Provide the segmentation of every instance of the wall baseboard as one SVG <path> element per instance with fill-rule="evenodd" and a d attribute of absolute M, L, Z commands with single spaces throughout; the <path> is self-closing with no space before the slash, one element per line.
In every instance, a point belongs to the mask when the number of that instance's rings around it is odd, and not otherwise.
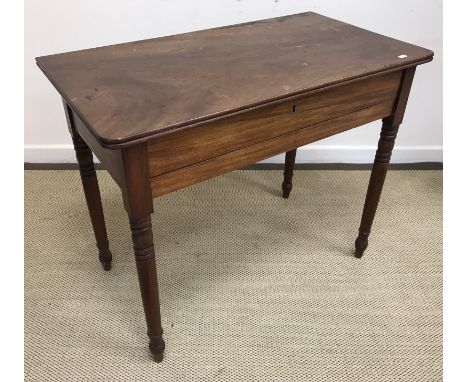
<path fill-rule="evenodd" d="M 372 163 L 375 155 L 376 146 L 353 146 L 310 145 L 299 148 L 297 152 L 296 163 L 325 164 L 349 163 L 350 164 L 365 164 Z M 60 164 L 61 163 L 76 163 L 75 153 L 71 144 L 62 144 L 58 145 L 24 145 L 24 162 L 41 164 L 50 163 Z M 443 162 L 443 150 L 442 146 L 422 146 L 417 147 L 403 146 L 398 146 L 394 149 L 391 162 L 394 164 L 401 163 L 407 164 L 410 163 L 433 162 L 439 163 Z M 275 164 L 280 164 L 284 162 L 284 155 L 280 155 L 258 162 L 264 164 L 268 163 Z"/>
<path fill-rule="evenodd" d="M 354 170 L 372 170 L 373 163 L 361 164 L 329 163 L 299 163 L 295 165 L 295 170 L 345 170 L 349 171 Z M 439 162 L 420 162 L 416 163 L 404 163 L 390 164 L 389 169 L 392 170 L 443 170 L 443 163 Z M 78 170 L 78 163 L 24 163 L 24 170 Z M 284 164 L 276 163 L 257 163 L 246 167 L 242 169 L 247 170 L 274 170 L 283 171 L 284 167 Z M 95 165 L 97 170 L 104 170 L 104 167 L 99 163 Z"/>

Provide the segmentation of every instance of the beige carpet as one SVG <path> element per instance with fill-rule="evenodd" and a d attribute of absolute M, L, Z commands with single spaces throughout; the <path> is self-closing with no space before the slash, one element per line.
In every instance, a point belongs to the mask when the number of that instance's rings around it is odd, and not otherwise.
<path fill-rule="evenodd" d="M 78 173 L 74 171 L 25 171 L 25 376 L 28 381 L 429 381 L 442 380 L 442 171 L 393 171 L 389 173 L 368 249 L 361 261 L 351 256 L 369 176 L 369 171 L 296 171 L 290 200 L 280 198 L 282 171 L 238 171 L 154 200 L 153 226 L 159 271 L 166 353 L 164 363 L 156 364 L 150 359 L 129 231 L 119 189 L 105 172 L 98 172 L 113 257 L 113 271 L 106 273 L 100 267 Z"/>

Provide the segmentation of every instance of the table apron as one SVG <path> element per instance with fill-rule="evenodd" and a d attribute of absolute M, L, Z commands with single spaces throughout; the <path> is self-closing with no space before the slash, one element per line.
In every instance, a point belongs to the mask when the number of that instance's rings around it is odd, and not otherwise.
<path fill-rule="evenodd" d="M 391 115 L 393 111 L 393 102 L 384 102 L 319 123 L 309 126 L 236 150 L 159 175 L 151 178 L 152 197 L 157 197 L 228 172 L 238 169 L 267 158 L 296 148 L 370 122 Z"/>
<path fill-rule="evenodd" d="M 122 164 L 122 153 L 120 149 L 110 149 L 104 148 L 80 118 L 75 111 L 70 108 L 71 113 L 70 118 L 71 122 L 78 133 L 87 144 L 98 159 L 111 176 L 121 188 L 125 188 L 125 176 Z"/>
<path fill-rule="evenodd" d="M 276 155 L 390 115 L 393 113 L 400 85 L 402 72 L 398 71 L 297 97 L 272 106 L 266 106 L 189 129 L 179 131 L 148 141 L 145 145 L 147 152 L 149 176 L 153 197 L 160 196 Z M 125 190 L 126 184 L 123 166 L 121 149 L 112 150 L 103 148 L 76 113 L 72 111 L 71 119 L 75 128 L 121 188 Z"/>
<path fill-rule="evenodd" d="M 398 71 L 319 91 L 286 100 L 281 103 L 260 108 L 184 130 L 179 131 L 148 141 L 148 152 L 150 176 L 153 177 L 230 152 L 282 135 L 356 111 L 379 104 L 393 105 L 397 95 L 401 79 L 401 71 Z"/>

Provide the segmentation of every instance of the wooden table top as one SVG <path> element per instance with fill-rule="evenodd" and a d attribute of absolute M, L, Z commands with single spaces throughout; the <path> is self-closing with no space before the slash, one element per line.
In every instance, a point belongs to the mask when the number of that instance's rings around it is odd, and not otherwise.
<path fill-rule="evenodd" d="M 194 127 L 201 122 L 280 100 L 287 97 L 378 73 L 415 65 L 432 60 L 432 51 L 393 39 L 314 13 L 309 12 L 294 15 L 165 37 L 41 57 L 36 58 L 37 63 L 57 89 L 101 143 L 108 147 L 118 147 L 167 133 L 171 130 Z"/>

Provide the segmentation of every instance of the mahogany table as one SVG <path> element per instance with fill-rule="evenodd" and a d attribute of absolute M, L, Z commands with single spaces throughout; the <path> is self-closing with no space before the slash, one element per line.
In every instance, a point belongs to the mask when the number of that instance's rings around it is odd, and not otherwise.
<path fill-rule="evenodd" d="M 416 66 L 432 60 L 433 52 L 313 13 L 300 14 L 165 37 L 41 57 L 36 59 L 39 66 L 61 95 L 80 170 L 81 177 L 101 262 L 105 270 L 111 270 L 111 258 L 92 152 L 96 155 L 121 189 L 125 208 L 128 213 L 151 353 L 156 361 L 162 361 L 165 345 L 162 334 L 151 217 L 153 210 L 152 199 L 286 151 L 283 194 L 286 199 L 291 191 L 296 148 L 381 118 L 383 124 L 369 184 L 355 249 L 355 257 L 361 257 L 368 244 L 368 238 L 383 185 L 398 128 L 402 121 Z"/>

